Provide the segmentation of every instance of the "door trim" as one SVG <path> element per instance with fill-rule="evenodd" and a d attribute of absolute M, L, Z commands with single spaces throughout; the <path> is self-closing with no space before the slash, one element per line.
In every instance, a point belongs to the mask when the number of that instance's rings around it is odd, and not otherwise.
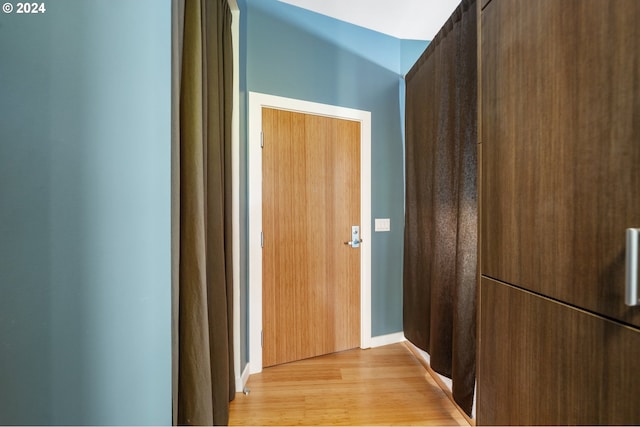
<path fill-rule="evenodd" d="M 361 167 L 361 207 L 361 235 L 364 241 L 360 248 L 361 252 L 361 262 L 360 287 L 361 291 L 360 312 L 361 333 L 360 340 L 360 348 L 369 348 L 371 343 L 371 244 L 372 240 L 371 213 L 371 112 L 288 98 L 254 92 L 249 92 L 248 165 L 248 200 L 249 230 L 248 234 L 249 262 L 249 357 L 250 374 L 262 372 L 262 345 L 261 341 L 262 321 L 262 253 L 261 242 L 262 220 L 262 154 L 261 150 L 262 108 L 266 107 L 297 112 L 357 121 L 361 123 L 360 159 Z"/>

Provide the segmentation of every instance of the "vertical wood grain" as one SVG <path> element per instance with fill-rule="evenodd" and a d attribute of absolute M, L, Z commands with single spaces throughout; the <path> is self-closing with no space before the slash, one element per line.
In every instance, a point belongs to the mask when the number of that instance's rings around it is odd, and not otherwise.
<path fill-rule="evenodd" d="M 481 17 L 482 13 L 482 4 L 478 0 L 476 3 L 476 32 L 476 63 L 477 69 L 476 73 L 477 83 L 477 124 L 476 122 L 477 130 L 477 140 L 478 144 L 482 144 L 482 87 L 482 57 L 483 59 L 482 50 L 482 21 Z M 480 161 L 478 159 L 478 165 L 480 165 Z"/>
<path fill-rule="evenodd" d="M 357 347 L 360 341 L 360 251 L 342 244 L 350 239 L 352 225 L 359 225 L 360 211 L 360 126 L 357 122 L 273 109 L 263 108 L 263 129 L 265 145 L 263 149 L 263 229 L 265 240 L 263 251 L 263 366 L 269 366 Z"/>
<path fill-rule="evenodd" d="M 639 388 L 634 370 L 640 355 L 640 310 L 624 306 L 624 230 L 640 224 L 640 198 L 634 196 L 640 186 L 640 63 L 640 2 L 633 0 L 538 0 L 534 2 L 493 0 L 485 5 L 481 17 L 482 78 L 481 136 L 480 268 L 478 362 L 478 425 L 640 424 Z"/>
<path fill-rule="evenodd" d="M 640 28 L 640 3 L 636 0 L 612 0 L 605 3 L 598 0 L 538 0 L 534 2 L 494 0 L 482 12 L 482 125 L 483 161 L 482 262 L 483 274 L 640 327 L 640 310 L 627 308 L 623 303 L 625 228 L 640 226 L 640 198 L 636 194 L 640 186 Z"/>
<path fill-rule="evenodd" d="M 478 425 L 637 425 L 640 421 L 640 406 L 638 400 L 640 384 L 637 380 L 637 363 L 640 358 L 640 331 L 511 286 L 483 277 L 481 283 L 480 331 L 479 353 L 491 357 L 480 357 L 478 372 L 479 391 L 478 396 Z"/>

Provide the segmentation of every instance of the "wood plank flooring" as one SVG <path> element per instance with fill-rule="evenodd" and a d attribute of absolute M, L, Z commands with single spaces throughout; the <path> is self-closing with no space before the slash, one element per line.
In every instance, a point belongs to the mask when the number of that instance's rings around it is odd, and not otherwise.
<path fill-rule="evenodd" d="M 247 384 L 250 392 L 247 396 L 239 392 L 230 406 L 230 425 L 451 425 L 470 426 L 466 420 L 404 343 L 365 350 L 356 349 L 264 369 L 262 373 L 251 376 Z"/>

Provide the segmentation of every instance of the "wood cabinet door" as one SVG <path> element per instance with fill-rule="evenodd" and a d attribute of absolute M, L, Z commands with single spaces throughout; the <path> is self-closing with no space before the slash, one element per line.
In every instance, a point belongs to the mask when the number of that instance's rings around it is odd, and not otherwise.
<path fill-rule="evenodd" d="M 632 325 L 640 326 L 640 309 L 624 306 L 625 258 L 625 229 L 640 226 L 640 0 L 538 0 L 534 1 L 492 0 L 482 12 L 482 123 L 483 161 L 481 230 L 482 274 Z"/>
<path fill-rule="evenodd" d="M 478 369 L 478 425 L 637 425 L 640 421 L 640 383 L 637 372 L 637 364 L 640 359 L 640 331 L 575 308 L 487 278 L 482 278 L 480 293 L 480 337 L 478 349 L 480 355 Z"/>

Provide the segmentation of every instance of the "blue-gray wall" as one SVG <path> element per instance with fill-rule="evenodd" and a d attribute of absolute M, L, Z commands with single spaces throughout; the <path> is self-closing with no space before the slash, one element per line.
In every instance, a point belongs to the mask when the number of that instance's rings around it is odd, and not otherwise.
<path fill-rule="evenodd" d="M 391 233 L 374 233 L 372 237 L 372 336 L 378 336 L 402 331 L 402 268 L 404 205 L 402 110 L 401 76 L 427 45 L 427 41 L 405 41 L 346 23 L 274 0 L 241 0 L 241 96 L 243 121 L 246 126 L 246 95 L 251 91 L 370 111 L 372 115 L 372 231 L 374 218 L 391 218 Z M 243 278 L 243 299 L 247 291 L 246 274 Z M 247 361 L 246 349 L 247 343 L 244 339 L 243 360 Z M 242 129 L 242 141 L 246 144 L 246 129 Z M 246 193 L 246 180 L 241 185 Z M 243 150 L 242 157 L 246 160 L 246 154 Z"/>
<path fill-rule="evenodd" d="M 413 66 L 422 53 L 424 52 L 430 41 L 416 40 L 410 40 L 404 39 L 400 41 L 401 66 L 400 67 L 401 75 L 404 77 Z M 405 104 L 401 102 L 401 107 L 404 108 Z"/>
<path fill-rule="evenodd" d="M 0 424 L 156 424 L 171 424 L 170 226 L 170 0 L 57 0 L 45 2 L 47 11 L 40 15 L 0 14 Z"/>

